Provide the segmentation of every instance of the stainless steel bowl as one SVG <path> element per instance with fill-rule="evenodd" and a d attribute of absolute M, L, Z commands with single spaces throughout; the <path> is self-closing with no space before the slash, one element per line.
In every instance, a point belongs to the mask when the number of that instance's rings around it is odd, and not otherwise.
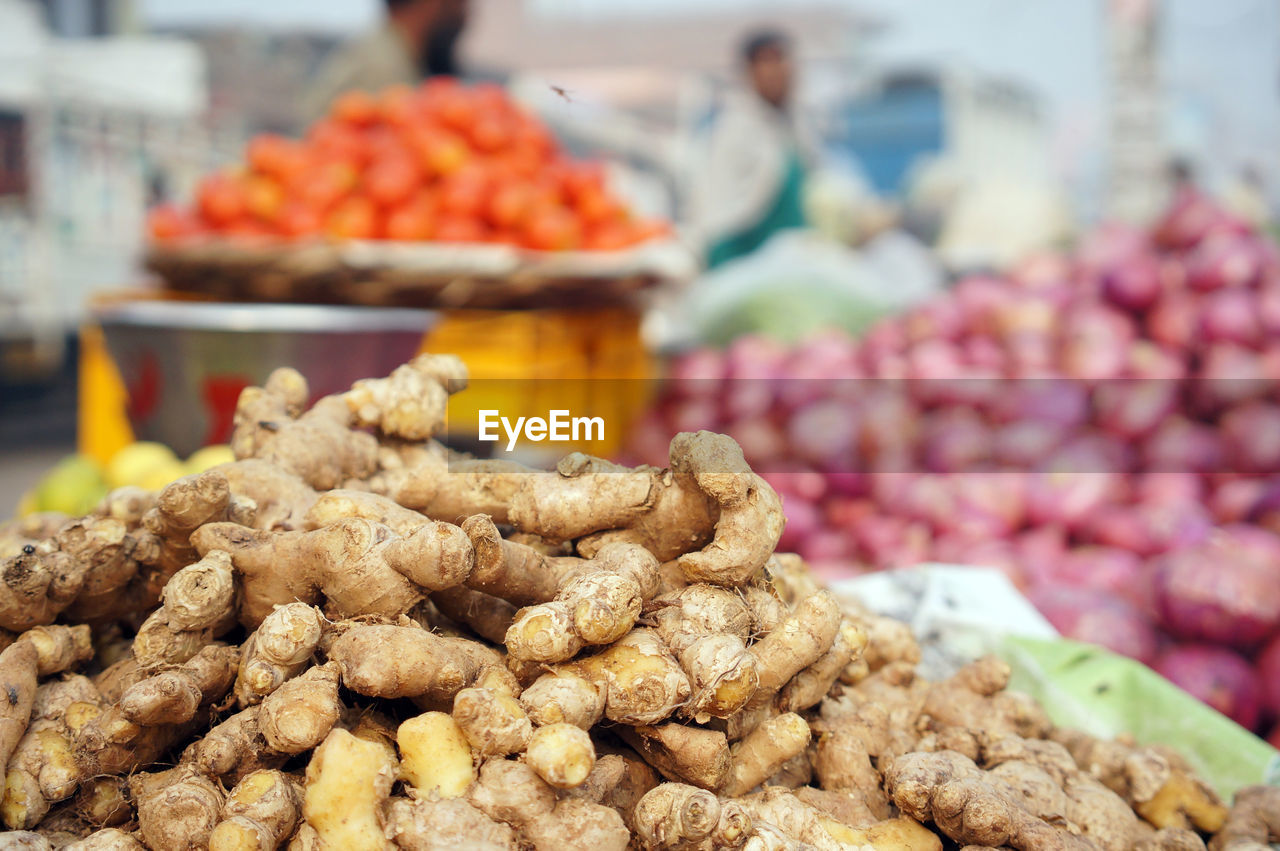
<path fill-rule="evenodd" d="M 244 387 L 262 383 L 273 369 L 284 366 L 296 367 L 308 380 L 313 399 L 345 389 L 356 379 L 384 375 L 413 356 L 438 316 L 436 312 L 393 308 L 145 301 L 101 305 L 92 312 L 103 330 L 108 350 L 116 364 L 128 391 L 128 415 L 137 439 L 164 442 L 181 455 L 229 438 L 236 399 Z"/>

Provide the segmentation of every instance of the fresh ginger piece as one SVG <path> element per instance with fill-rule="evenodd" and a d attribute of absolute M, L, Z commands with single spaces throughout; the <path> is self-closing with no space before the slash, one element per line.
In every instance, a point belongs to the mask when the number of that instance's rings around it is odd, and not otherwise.
<path fill-rule="evenodd" d="M 846 620 L 841 626 L 830 649 L 811 665 L 798 673 L 784 686 L 779 695 L 779 707 L 785 711 L 801 712 L 819 703 L 828 693 L 848 664 L 861 654 L 867 643 L 866 634 Z"/>
<path fill-rule="evenodd" d="M 744 708 L 757 693 L 759 686 L 758 660 L 739 636 L 728 634 L 706 635 L 690 644 L 678 655 L 679 662 L 689 679 L 692 691 L 689 702 L 681 710 L 684 715 L 699 720 L 709 717 L 728 718 Z"/>
<path fill-rule="evenodd" d="M 626 724 L 655 724 L 669 717 L 687 701 L 692 691 L 688 677 L 653 629 L 638 628 L 595 655 L 562 666 L 560 671 L 579 675 L 605 691 L 605 716 L 613 722 Z"/>
<path fill-rule="evenodd" d="M 540 725 L 568 723 L 589 731 L 604 715 L 604 696 L 601 689 L 584 678 L 569 672 L 558 672 L 540 677 L 520 694 L 520 702 L 524 710 L 533 723 Z"/>
<path fill-rule="evenodd" d="M 328 648 L 329 658 L 341 665 L 343 685 L 364 696 L 388 698 L 408 697 L 441 703 L 451 703 L 458 691 L 474 684 L 487 667 L 501 664 L 498 654 L 474 641 L 439 636 L 419 627 L 378 624 L 352 624 Z"/>
<path fill-rule="evenodd" d="M 406 536 L 394 536 L 388 528 L 355 517 L 337 522 L 320 529 L 302 532 L 263 532 L 228 523 L 208 523 L 195 531 L 191 538 L 202 554 L 218 549 L 230 552 L 241 581 L 240 620 L 247 627 L 255 627 L 277 606 L 299 601 L 312 604 L 323 601 L 334 616 L 378 615 L 392 618 L 410 611 L 428 591 L 460 585 L 472 571 L 474 556 L 469 538 L 456 526 L 430 522 Z M 281 563 L 293 566 L 291 570 L 279 570 Z"/>
<path fill-rule="evenodd" d="M 486 688 L 475 687 L 460 690 L 454 700 L 452 716 L 470 743 L 473 751 L 484 756 L 505 755 L 523 751 L 528 744 L 532 733 L 532 725 L 519 702 L 512 696 Z"/>
<path fill-rule="evenodd" d="M 275 753 L 292 754 L 302 753 L 315 747 L 323 741 L 340 717 L 343 707 L 339 697 L 339 666 L 331 662 L 314 668 L 287 682 L 263 700 L 258 717 L 261 733 L 269 746 Z"/>
<path fill-rule="evenodd" d="M 343 397 L 357 425 L 376 428 L 386 435 L 413 441 L 421 441 L 430 438 L 443 429 L 446 420 L 448 396 L 467 387 L 467 368 L 455 355 L 420 354 L 408 363 L 397 367 L 388 377 L 358 380 Z"/>
<path fill-rule="evenodd" d="M 94 827 L 103 828 L 121 825 L 133 818 L 133 808 L 128 795 L 126 778 L 114 776 L 103 776 L 86 779 L 82 782 L 73 802 L 73 811 L 82 821 Z"/>
<path fill-rule="evenodd" d="M 267 615 L 245 642 L 242 650 L 235 686 L 236 698 L 242 708 L 259 702 L 301 671 L 309 661 L 324 634 L 325 620 L 317 609 L 302 603 L 292 603 L 280 606 Z"/>
<path fill-rule="evenodd" d="M 260 727 L 260 705 L 255 705 L 228 717 L 187 748 L 183 755 L 183 761 L 193 763 L 209 776 L 221 778 L 228 784 L 232 784 L 257 769 L 281 767 L 288 755 L 275 753 L 268 745 Z"/>
<path fill-rule="evenodd" d="M 583 643 L 574 630 L 573 614 L 568 603 L 553 601 L 523 608 L 517 612 L 503 642 L 517 660 L 539 662 L 563 662 L 572 659 L 583 648 Z"/>
<path fill-rule="evenodd" d="M 70 843 L 62 847 L 62 851 L 146 851 L 146 847 L 133 834 L 117 828 L 107 828 L 92 833 L 82 839 Z"/>
<path fill-rule="evenodd" d="M 549 813 L 554 809 L 557 798 L 555 789 L 538 776 L 532 768 L 523 762 L 493 758 L 482 763 L 476 783 L 471 787 L 467 800 L 494 820 L 520 829 L 542 815 Z"/>
<path fill-rule="evenodd" d="M 731 747 L 729 776 L 721 791 L 724 795 L 735 797 L 743 795 L 762 783 L 773 774 L 785 763 L 804 751 L 809 743 L 811 735 L 808 723 L 799 714 L 785 713 L 767 721 Z"/>
<path fill-rule="evenodd" d="M 672 723 L 655 726 L 620 727 L 617 733 L 651 765 L 669 780 L 692 785 L 710 790 L 718 790 L 727 781 L 731 761 L 729 745 L 724 734 L 714 730 Z"/>
<path fill-rule="evenodd" d="M 511 827 L 492 819 L 463 798 L 429 799 L 412 799 L 398 798 L 392 800 L 387 809 L 387 834 L 399 848 L 408 851 L 446 851 L 461 847 L 516 850 L 519 846 L 515 833 Z"/>
<path fill-rule="evenodd" d="M 397 769 L 395 758 L 380 744 L 359 739 L 344 729 L 334 728 L 315 751 L 307 767 L 303 807 L 303 815 L 308 825 L 314 829 L 323 848 L 340 848 L 346 851 L 380 851 L 393 847 L 384 837 L 381 810 L 396 779 Z"/>
<path fill-rule="evenodd" d="M 580 728 L 569 724 L 553 724 L 537 728 L 530 737 L 524 755 L 525 762 L 547 783 L 559 789 L 570 789 L 580 785 L 586 780 L 595 764 L 596 758 L 594 746 L 588 733 Z"/>
<path fill-rule="evenodd" d="M 0 765 L 7 765 L 30 720 L 36 692 L 39 654 L 34 642 L 20 639 L 0 652 L 0 689 L 7 698 L 0 701 Z"/>
<path fill-rule="evenodd" d="M 850 829 L 800 801 L 790 790 L 770 787 L 758 794 L 739 799 L 736 802 L 750 818 L 755 831 L 760 832 L 762 828 L 771 827 L 802 847 L 818 849 L 822 851 L 838 851 L 856 846 L 848 837 L 853 833 Z"/>
<path fill-rule="evenodd" d="M 720 821 L 721 813 L 720 801 L 713 793 L 697 787 L 677 782 L 663 783 L 646 793 L 637 805 L 633 817 L 635 835 L 643 849 L 676 849 L 692 846 L 710 840 Z"/>
<path fill-rule="evenodd" d="M 1231 809 L 1223 824 L 1209 844 L 1210 851 L 1249 851 L 1280 841 L 1280 787 L 1268 786 L 1252 786 L 1238 791 Z"/>
<path fill-rule="evenodd" d="M 764 702 L 779 691 L 792 678 L 816 662 L 830 650 L 840 629 L 841 615 L 839 605 L 830 592 L 823 591 L 800 602 L 792 614 L 766 635 L 750 647 L 750 652 L 756 657 L 759 687 L 752 703 Z"/>
<path fill-rule="evenodd" d="M 676 561 L 689 581 L 732 586 L 742 585 L 758 574 L 768 560 L 781 536 L 785 520 L 780 499 L 768 483 L 750 470 L 739 446 L 729 436 L 701 431 L 677 434 L 671 442 L 670 453 L 672 470 L 691 473 L 699 488 L 713 499 L 720 509 L 712 541 L 700 550 L 680 556 Z"/>
<path fill-rule="evenodd" d="M 246 775 L 229 793 L 222 811 L 222 819 L 210 834 L 208 851 L 258 851 L 263 848 L 276 849 L 291 835 L 301 818 L 302 788 L 295 778 L 277 770 L 259 770 Z"/>
<path fill-rule="evenodd" d="M 227 620 L 228 612 L 234 608 L 235 596 L 235 582 L 230 554 L 215 549 L 198 561 L 179 570 L 168 580 L 161 595 L 162 610 L 169 627 L 186 631 L 213 630 Z"/>
<path fill-rule="evenodd" d="M 917 821 L 904 817 L 883 820 L 865 828 L 855 828 L 825 820 L 823 824 L 827 831 L 837 839 L 848 844 L 869 846 L 877 851 L 944 851 L 940 838 Z"/>
<path fill-rule="evenodd" d="M 184 663 L 137 682 L 125 690 L 119 701 L 120 711 L 126 719 L 140 725 L 154 726 L 187 722 L 192 719 L 200 708 L 211 704 L 225 695 L 231 686 L 237 670 L 240 653 L 237 648 L 220 645 L 208 645 Z"/>
<path fill-rule="evenodd" d="M 237 459 L 262 459 L 295 474 L 316 490 L 330 490 L 350 479 L 366 479 L 377 470 L 379 449 L 376 437 L 358 429 L 354 418 L 342 396 L 329 396 L 318 401 L 308 410 L 303 411 L 309 391 L 306 380 L 295 370 L 284 368 L 273 371 L 263 387 L 249 387 L 242 392 L 237 404 L 230 443 Z"/>
<path fill-rule="evenodd" d="M 37 654 L 37 676 L 42 678 L 66 671 L 92 658 L 93 652 L 90 629 L 87 625 L 68 626 L 62 625 L 35 626 L 21 634 L 21 639 L 31 642 Z"/>
<path fill-rule="evenodd" d="M 503 644 L 506 636 L 514 621 L 517 609 L 507 600 L 466 587 L 459 586 L 432 592 L 430 599 L 440 613 L 452 621 L 466 627 L 481 638 L 496 644 Z"/>
<path fill-rule="evenodd" d="M 9 763 L 4 782 L 3 798 L 0 802 L 0 813 L 7 828 L 20 830 L 34 828 L 47 813 L 52 803 L 66 799 L 74 793 L 82 775 L 65 729 L 60 720 L 34 719 L 20 740 Z"/>
<path fill-rule="evenodd" d="M 577 798 L 569 797 L 558 802 L 552 811 L 534 819 L 525 826 L 523 831 L 527 839 L 537 848 L 555 849 L 562 848 L 568 851 L 625 851 L 629 848 L 630 834 L 620 814 L 610 807 Z"/>
<path fill-rule="evenodd" d="M 401 777 L 422 797 L 433 794 L 445 798 L 455 798 L 464 795 L 476 778 L 472 748 L 463 730 L 451 716 L 442 712 L 428 712 L 402 722 L 397 732 Z"/>
<path fill-rule="evenodd" d="M 149 847 L 191 851 L 206 848 L 211 833 L 219 819 L 225 797 L 219 785 L 188 764 L 153 774 L 136 774 L 129 783 L 137 806 L 139 828 L 145 842 Z"/>

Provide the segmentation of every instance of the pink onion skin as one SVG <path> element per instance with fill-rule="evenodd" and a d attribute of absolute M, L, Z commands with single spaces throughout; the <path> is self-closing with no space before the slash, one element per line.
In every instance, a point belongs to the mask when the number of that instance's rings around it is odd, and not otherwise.
<path fill-rule="evenodd" d="M 1069 550 L 1059 560 L 1055 581 L 1060 584 L 1096 590 L 1127 601 L 1143 612 L 1149 613 L 1153 610 L 1149 570 L 1144 560 L 1129 550 L 1106 546 L 1086 546 Z"/>
<path fill-rule="evenodd" d="M 1162 653 L 1153 666 L 1156 671 L 1183 690 L 1250 730 L 1257 729 L 1261 714 L 1262 694 L 1257 674 L 1247 661 L 1238 654 L 1226 648 L 1199 644 L 1176 646 Z"/>
<path fill-rule="evenodd" d="M 816 564 L 853 563 L 854 550 L 851 543 L 847 537 L 834 530 L 824 530 L 814 532 L 798 543 L 795 548 L 805 561 Z"/>
<path fill-rule="evenodd" d="M 1200 318 L 1200 332 L 1209 342 L 1229 342 L 1248 347 L 1257 347 L 1262 343 L 1264 335 L 1261 315 L 1255 294 L 1249 291 L 1237 289 L 1227 289 L 1207 294 L 1202 303 Z"/>
<path fill-rule="evenodd" d="M 1256 666 L 1263 693 L 1262 698 L 1265 709 L 1273 719 L 1280 721 L 1280 635 L 1276 635 L 1264 648 L 1258 657 Z"/>
<path fill-rule="evenodd" d="M 1158 641 L 1154 627 L 1136 607 L 1121 598 L 1100 590 L 1064 585 L 1040 585 L 1027 593 L 1030 600 L 1059 632 L 1066 637 L 1097 644 L 1117 653 L 1148 664 L 1156 657 Z"/>
<path fill-rule="evenodd" d="M 783 506 L 786 522 L 778 546 L 779 551 L 800 551 L 806 541 L 823 530 L 822 513 L 813 503 L 793 495 L 783 498 Z"/>
<path fill-rule="evenodd" d="M 1253 287 L 1260 283 L 1264 275 L 1265 258 L 1258 248 L 1255 238 L 1243 234 L 1221 233 L 1205 239 L 1187 259 L 1188 284 L 1192 289 L 1205 292 L 1235 288 Z"/>
<path fill-rule="evenodd" d="M 1190 293 L 1170 293 L 1153 306 L 1145 318 L 1146 331 L 1153 340 L 1175 351 L 1184 351 L 1190 348 L 1196 339 L 1199 328 L 1199 297 Z"/>
<path fill-rule="evenodd" d="M 822 501 L 828 490 L 827 476 L 799 465 L 789 464 L 779 464 L 775 468 L 761 474 L 781 497 L 793 496 L 816 504 Z"/>
<path fill-rule="evenodd" d="M 1139 254 L 1121 260 L 1102 274 L 1100 291 L 1106 300 L 1120 309 L 1137 313 L 1147 310 L 1157 301 L 1163 290 L 1163 283 L 1161 263 L 1155 256 Z"/>
<path fill-rule="evenodd" d="M 1160 247 L 1176 251 L 1183 251 L 1195 247 L 1216 227 L 1222 223 L 1225 215 L 1208 197 L 1192 189 L 1181 192 L 1166 212 L 1157 222 L 1152 233 L 1153 240 Z"/>
<path fill-rule="evenodd" d="M 1125 440 L 1136 441 L 1143 439 L 1163 423 L 1177 410 L 1181 387 L 1179 383 L 1159 379 L 1139 380 L 1126 379 L 1117 381 L 1104 382 L 1097 387 L 1094 394 L 1095 422 L 1102 429 Z"/>
<path fill-rule="evenodd" d="M 667 392 L 683 396 L 692 395 L 699 396 L 708 395 L 708 390 L 717 389 L 715 383 L 726 378 L 728 366 L 726 358 L 719 350 L 712 348 L 700 348 L 682 354 L 670 362 L 667 369 L 668 385 Z"/>
<path fill-rule="evenodd" d="M 1256 402 L 1250 402 L 1232 409 L 1221 418 L 1220 426 L 1229 461 L 1233 470 L 1251 473 L 1275 475 L 1280 472 L 1280 406 Z"/>
<path fill-rule="evenodd" d="M 1257 547 L 1239 536 L 1221 530 L 1204 544 L 1172 552 L 1158 560 L 1154 576 L 1155 601 L 1163 625 L 1176 636 L 1244 649 L 1257 645 L 1280 627 L 1280 564 L 1261 557 Z"/>
<path fill-rule="evenodd" d="M 1225 462 L 1225 456 L 1219 433 L 1215 428 L 1174 415 L 1167 418 L 1141 445 L 1144 468 L 1153 475 L 1173 475 L 1183 473 L 1208 473 L 1222 470 Z"/>
<path fill-rule="evenodd" d="M 1209 501 L 1209 506 L 1215 520 L 1223 524 L 1240 522 L 1249 518 L 1268 487 L 1262 479 L 1237 479 L 1223 483 L 1214 489 Z"/>

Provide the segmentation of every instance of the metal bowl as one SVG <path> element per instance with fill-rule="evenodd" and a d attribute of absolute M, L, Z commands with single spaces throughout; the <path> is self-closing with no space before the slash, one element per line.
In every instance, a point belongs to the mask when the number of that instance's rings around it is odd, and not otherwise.
<path fill-rule="evenodd" d="M 207 303 L 139 300 L 97 306 L 92 314 L 103 330 L 108 351 L 117 366 L 128 393 L 127 413 L 136 438 L 168 444 L 181 456 L 207 445 L 229 440 L 237 397 L 245 386 L 260 385 L 274 368 L 292 365 L 308 379 L 313 399 L 346 389 L 356 379 L 384 375 L 416 354 L 426 333 L 439 317 L 434 311 L 333 306 Z"/>

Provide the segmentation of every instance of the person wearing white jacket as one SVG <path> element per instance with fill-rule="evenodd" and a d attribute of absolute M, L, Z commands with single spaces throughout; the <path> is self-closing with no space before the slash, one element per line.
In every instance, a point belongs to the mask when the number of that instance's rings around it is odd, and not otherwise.
<path fill-rule="evenodd" d="M 706 248 L 708 266 L 715 266 L 755 250 L 778 230 L 804 226 L 803 189 L 805 175 L 816 157 L 809 131 L 797 117 L 791 103 L 793 70 L 788 39 L 776 31 L 755 33 L 744 42 L 742 54 L 749 88 L 730 97 L 713 122 L 705 159 L 695 176 L 692 215 L 696 235 Z"/>

